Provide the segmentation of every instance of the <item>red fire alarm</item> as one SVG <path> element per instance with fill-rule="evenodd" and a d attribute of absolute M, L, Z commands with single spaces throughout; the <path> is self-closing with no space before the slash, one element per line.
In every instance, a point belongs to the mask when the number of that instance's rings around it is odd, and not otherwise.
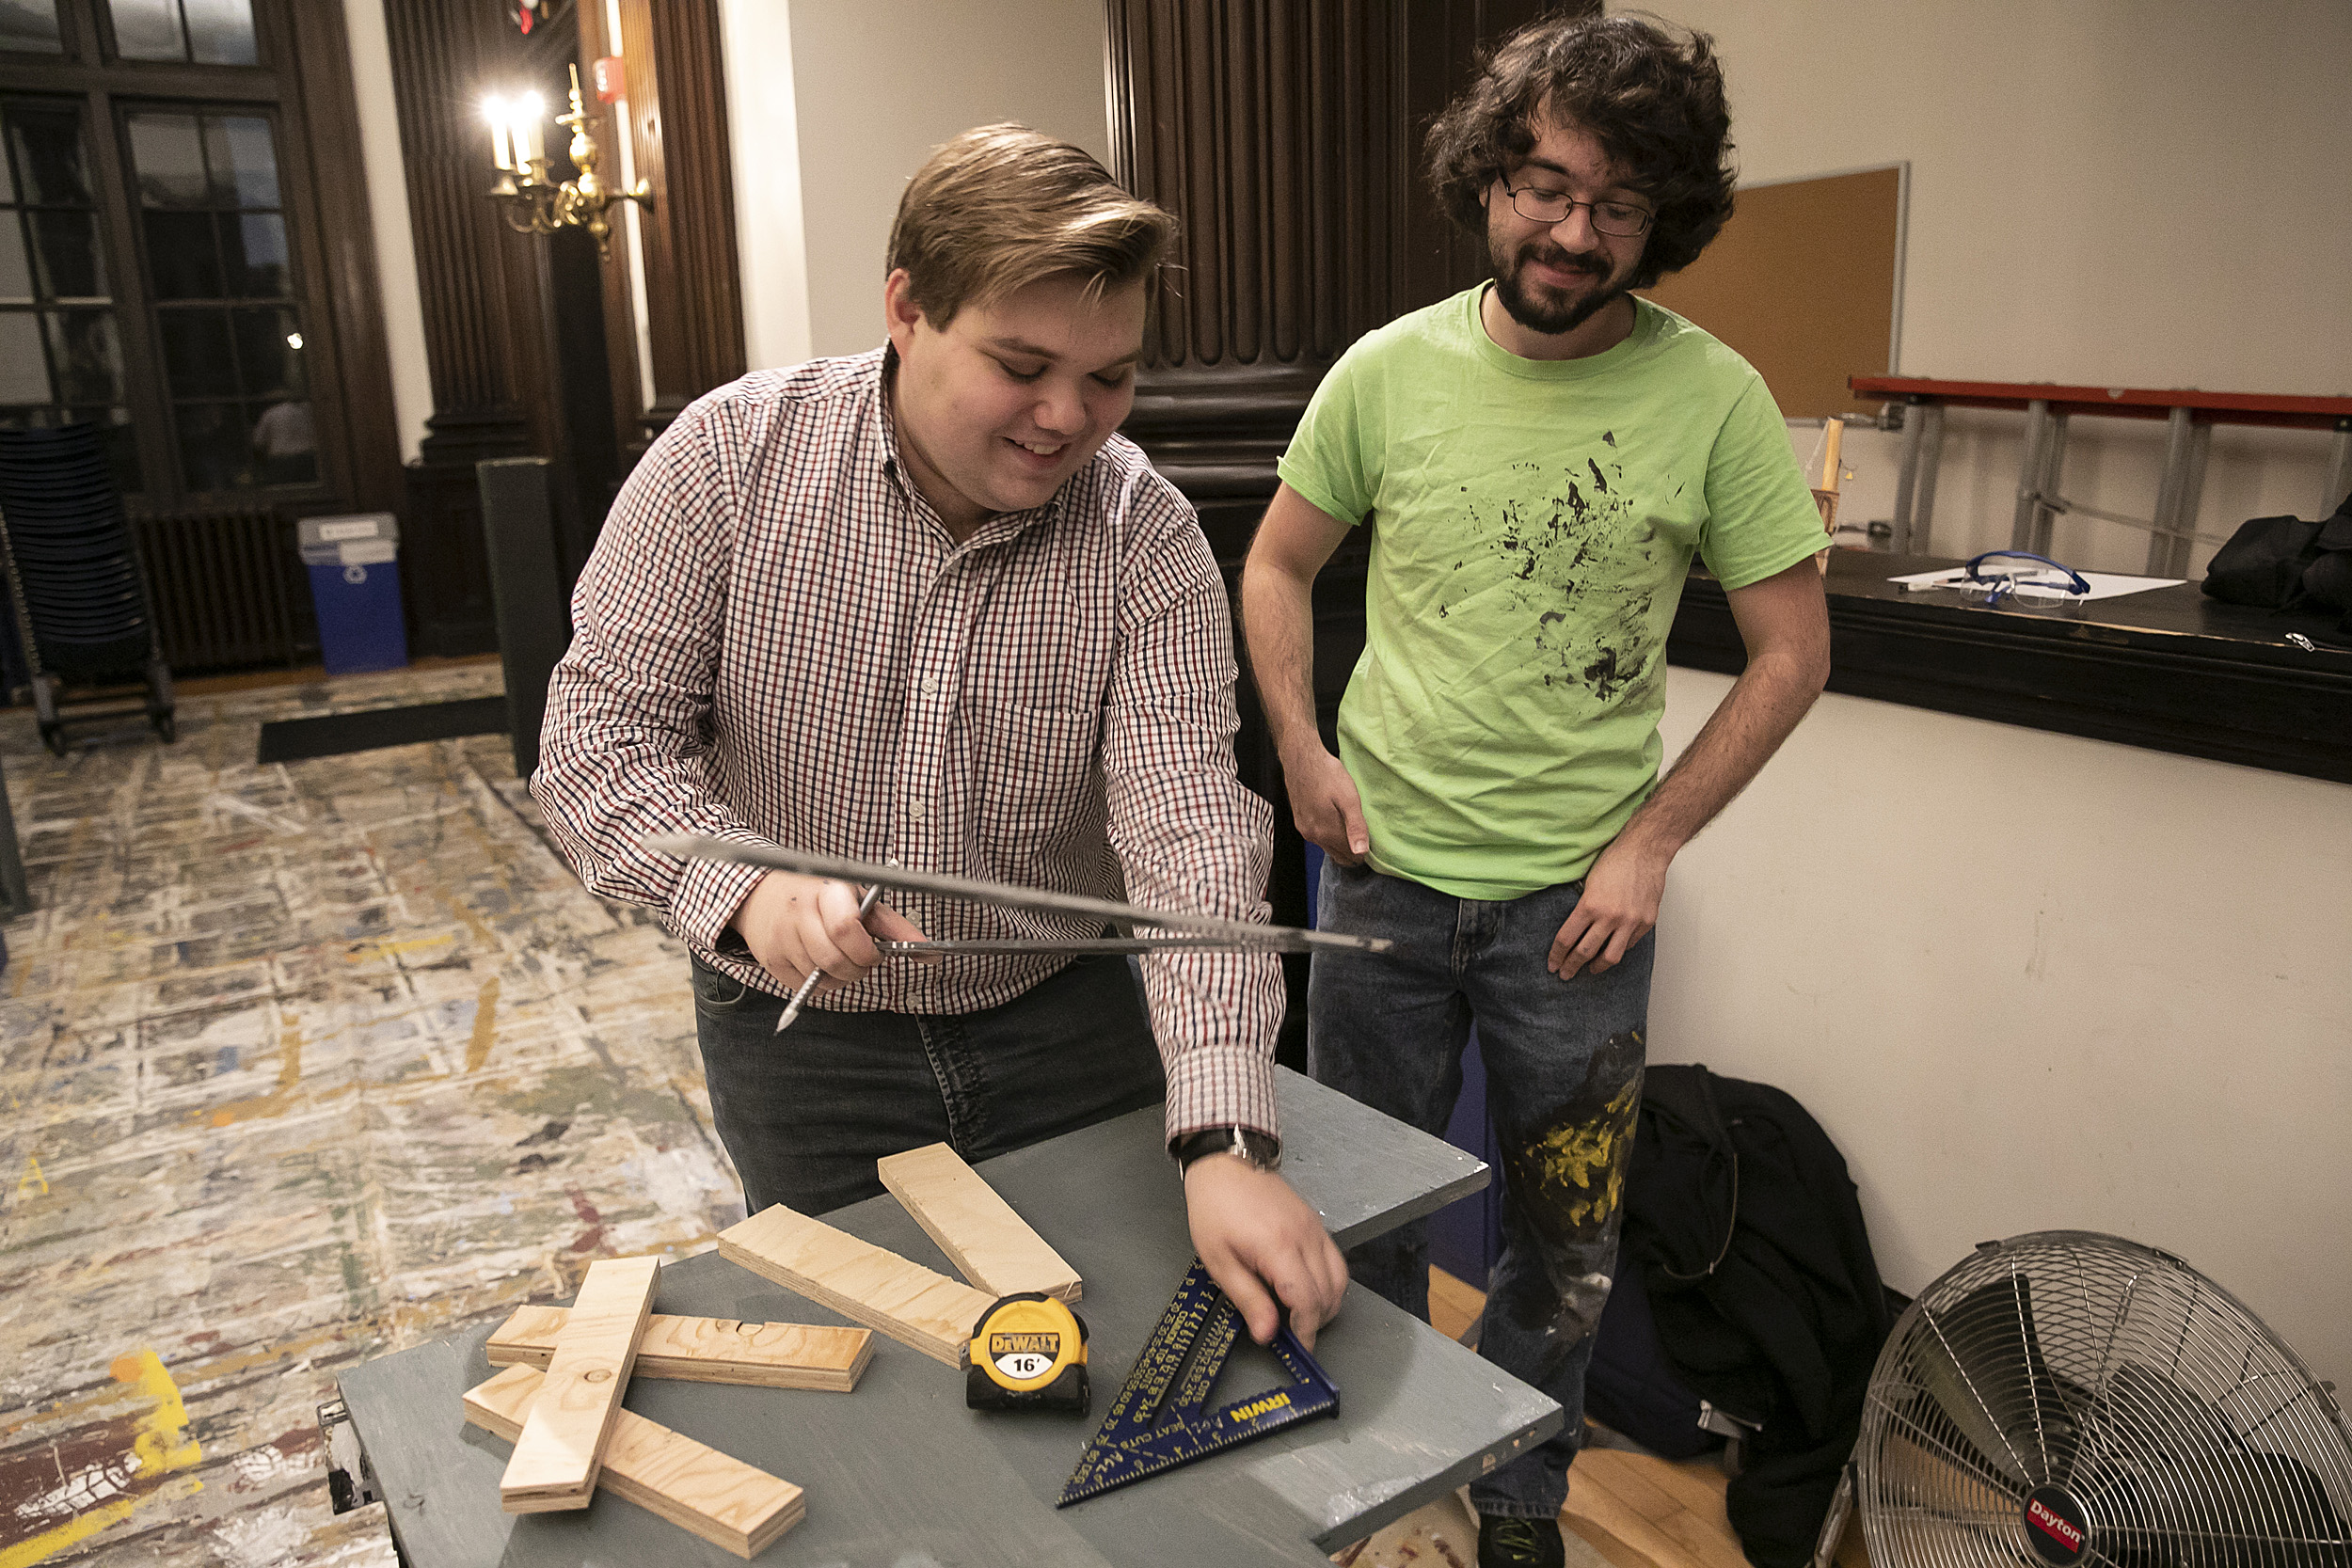
<path fill-rule="evenodd" d="M 614 55 L 596 58 L 592 65 L 592 75 L 596 97 L 600 103 L 610 104 L 624 99 L 627 94 L 625 68 L 623 58 Z"/>

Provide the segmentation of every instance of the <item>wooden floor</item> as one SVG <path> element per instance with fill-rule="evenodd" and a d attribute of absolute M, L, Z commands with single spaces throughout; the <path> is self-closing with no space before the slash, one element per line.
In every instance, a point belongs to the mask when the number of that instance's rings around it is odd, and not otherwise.
<path fill-rule="evenodd" d="M 1596 1427 L 1594 1442 L 1580 1452 L 1570 1472 L 1570 1497 L 1561 1518 L 1574 1568 L 1746 1568 L 1746 1560 L 1725 1513 L 1726 1474 L 1713 1457 L 1679 1462 L 1604 1445 L 1624 1440 Z M 1439 1500 L 1332 1560 L 1351 1568 L 1426 1568 L 1433 1562 L 1470 1564 L 1475 1557 L 1476 1523 L 1464 1492 Z M 1453 1338 L 1470 1342 L 1485 1301 L 1478 1289 L 1435 1268 L 1431 1269 L 1431 1323 Z M 1867 1568 L 1858 1531 L 1850 1528 L 1837 1554 L 1838 1568 Z"/>

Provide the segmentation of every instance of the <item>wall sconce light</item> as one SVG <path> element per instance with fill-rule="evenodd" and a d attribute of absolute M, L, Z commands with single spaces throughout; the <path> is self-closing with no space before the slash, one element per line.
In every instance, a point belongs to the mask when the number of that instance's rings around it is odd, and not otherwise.
<path fill-rule="evenodd" d="M 491 97 L 483 105 L 492 130 L 494 161 L 502 177 L 488 194 L 501 204 L 508 224 L 517 232 L 549 234 L 565 226 L 582 227 L 596 242 L 600 260 L 606 253 L 611 229 L 606 210 L 616 201 L 630 200 L 651 207 L 650 188 L 643 179 L 627 190 L 610 187 L 597 173 L 597 147 L 589 128 L 602 119 L 585 112 L 577 66 L 571 69 L 570 112 L 555 120 L 573 131 L 567 153 L 578 173 L 576 179 L 556 182 L 544 143 L 545 104 L 536 92 L 512 99 Z"/>

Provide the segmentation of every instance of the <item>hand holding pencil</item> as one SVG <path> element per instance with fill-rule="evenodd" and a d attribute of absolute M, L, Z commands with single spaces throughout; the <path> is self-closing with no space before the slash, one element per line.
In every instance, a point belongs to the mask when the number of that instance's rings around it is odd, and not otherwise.
<path fill-rule="evenodd" d="M 866 879 L 837 879 L 773 871 L 755 883 L 729 922 L 759 964 L 791 990 L 777 1029 L 790 1025 L 818 990 L 852 983 L 871 973 L 887 957 L 886 943 L 929 941 L 926 933 L 880 899 L 888 887 Z"/>
<path fill-rule="evenodd" d="M 804 1004 L 813 994 L 824 974 L 822 968 L 812 965 L 777 1020 L 774 1032 L 780 1034 L 797 1019 Z M 873 911 L 882 889 L 879 883 L 868 887 L 859 905 L 858 913 L 861 924 Z"/>

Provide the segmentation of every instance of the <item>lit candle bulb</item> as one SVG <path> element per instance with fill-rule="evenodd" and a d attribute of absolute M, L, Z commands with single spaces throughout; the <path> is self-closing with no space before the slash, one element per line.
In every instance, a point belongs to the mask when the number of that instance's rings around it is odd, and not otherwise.
<path fill-rule="evenodd" d="M 512 172 L 514 166 L 508 124 L 509 109 L 505 101 L 499 97 L 490 97 L 484 101 L 484 112 L 492 131 L 495 164 L 500 170 Z"/>
<path fill-rule="evenodd" d="M 515 141 L 515 157 L 526 166 L 535 166 L 544 157 L 543 123 L 545 117 L 545 102 L 538 93 L 529 93 L 516 100 L 514 124 Z"/>

